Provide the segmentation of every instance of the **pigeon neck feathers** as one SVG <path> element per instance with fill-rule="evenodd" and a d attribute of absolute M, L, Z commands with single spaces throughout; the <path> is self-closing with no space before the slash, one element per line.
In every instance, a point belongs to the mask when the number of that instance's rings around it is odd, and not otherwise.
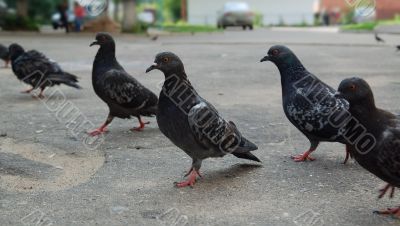
<path fill-rule="evenodd" d="M 115 55 L 115 46 L 102 46 L 98 51 L 95 58 L 94 63 L 95 74 L 103 74 L 101 73 L 107 71 L 111 68 L 116 69 L 123 69 L 121 65 L 118 62 Z"/>

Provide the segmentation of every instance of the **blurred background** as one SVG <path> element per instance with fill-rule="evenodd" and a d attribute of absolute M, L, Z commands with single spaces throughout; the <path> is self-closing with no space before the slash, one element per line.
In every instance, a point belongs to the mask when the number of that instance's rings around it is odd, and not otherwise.
<path fill-rule="evenodd" d="M 243 0 L 239 1 L 215 0 L 0 0 L 0 26 L 3 31 L 15 31 L 19 30 L 46 32 L 91 32 L 104 31 L 113 32 L 144 33 L 152 29 L 161 32 L 205 32 L 216 31 L 232 27 L 237 27 L 247 31 L 258 27 L 269 26 L 292 26 L 303 27 L 326 26 L 336 26 L 343 30 L 373 30 L 380 26 L 395 26 L 400 24 L 400 0 L 282 0 L 278 2 L 273 0 Z"/>

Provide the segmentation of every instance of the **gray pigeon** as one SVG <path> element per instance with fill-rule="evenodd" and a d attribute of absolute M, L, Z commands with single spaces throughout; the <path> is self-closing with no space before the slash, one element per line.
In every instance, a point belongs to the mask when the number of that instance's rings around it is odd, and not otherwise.
<path fill-rule="evenodd" d="M 14 43 L 9 48 L 11 62 L 13 71 L 17 78 L 21 81 L 32 86 L 32 88 L 22 92 L 25 93 L 29 93 L 36 88 L 40 88 L 39 98 L 44 98 L 43 93 L 46 87 L 63 84 L 77 89 L 82 89 L 78 84 L 78 78 L 74 75 L 64 71 L 61 68 L 56 62 L 51 60 L 41 53 L 35 50 L 25 51 L 22 46 Z"/>
<path fill-rule="evenodd" d="M 118 62 L 115 55 L 115 42 L 111 35 L 104 33 L 98 33 L 96 36 L 96 41 L 89 46 L 99 45 L 100 47 L 94 60 L 92 74 L 92 83 L 95 93 L 109 106 L 109 114 L 104 124 L 100 127 L 89 134 L 95 136 L 105 132 L 108 124 L 112 121 L 114 117 L 125 118 L 137 117 L 140 123 L 139 127 L 130 130 L 141 131 L 148 122 L 143 122 L 140 116 L 152 116 L 156 114 L 158 100 L 157 96 L 141 84 L 134 78 L 128 74 Z"/>
<path fill-rule="evenodd" d="M 334 97 L 335 90 L 320 80 L 306 69 L 294 53 L 287 47 L 278 45 L 270 48 L 267 55 L 260 61 L 271 61 L 278 67 L 281 77 L 283 103 L 283 107 L 285 114 L 291 123 L 305 135 L 309 140 L 311 145 L 308 151 L 303 154 L 291 157 L 296 161 L 315 160 L 310 155 L 317 147 L 321 141 L 330 142 L 338 142 L 346 144 L 346 141 L 342 135 L 341 127 L 335 127 L 328 121 L 333 112 L 345 112 L 348 108 L 348 104 L 346 100 Z M 346 157 L 344 163 L 346 163 L 349 157 L 349 153 L 346 146 Z"/>
<path fill-rule="evenodd" d="M 372 90 L 366 81 L 360 78 L 350 78 L 342 81 L 339 87 L 336 96 L 347 99 L 350 104 L 350 110 L 351 116 L 355 118 L 356 124 L 351 124 L 353 128 L 347 128 L 354 131 L 360 131 L 357 135 L 358 142 L 351 145 L 350 152 L 358 163 L 364 168 L 381 179 L 388 183 L 381 191 L 379 198 L 383 197 L 387 191 L 391 190 L 390 197 L 393 197 L 395 187 L 400 188 L 400 116 L 391 113 L 376 107 Z M 400 218 L 400 208 L 391 208 L 383 211 L 376 211 L 376 213 L 383 214 L 391 214 Z"/>
<path fill-rule="evenodd" d="M 5 62 L 5 66 L 3 67 L 7 68 L 10 60 L 9 52 L 8 48 L 1 44 L 0 45 L 0 59 L 1 59 Z"/>
<path fill-rule="evenodd" d="M 168 52 L 158 53 L 155 59 L 154 64 L 147 69 L 146 72 L 157 69 L 163 72 L 165 76 L 165 81 L 159 98 L 157 120 L 161 132 L 173 142 L 177 146 L 192 158 L 192 166 L 187 175 L 189 175 L 188 180 L 176 184 L 177 187 L 193 186 L 199 173 L 200 168 L 203 160 L 210 157 L 222 157 L 230 153 L 237 157 L 260 162 L 260 160 L 249 152 L 259 148 L 244 137 L 243 137 L 233 122 L 224 120 L 213 106 L 203 98 L 199 96 L 189 81 L 185 72 L 183 63 L 175 54 Z"/>

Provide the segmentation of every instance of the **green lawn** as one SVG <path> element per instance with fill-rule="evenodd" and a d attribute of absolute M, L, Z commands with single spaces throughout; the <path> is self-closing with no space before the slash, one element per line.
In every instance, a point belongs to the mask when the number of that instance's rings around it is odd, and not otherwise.
<path fill-rule="evenodd" d="M 398 16 L 396 16 L 396 18 L 392 20 L 383 20 L 372 22 L 368 22 L 356 24 L 343 25 L 341 28 L 344 30 L 366 31 L 370 31 L 374 30 L 375 27 L 379 25 L 400 25 L 400 17 Z"/>
<path fill-rule="evenodd" d="M 184 25 L 180 24 L 178 25 L 166 25 L 162 26 L 163 30 L 171 32 L 183 33 L 187 33 L 196 32 L 194 33 L 201 32 L 212 32 L 219 31 L 221 30 L 217 28 L 212 26 L 197 25 L 193 25 L 185 24 Z"/>

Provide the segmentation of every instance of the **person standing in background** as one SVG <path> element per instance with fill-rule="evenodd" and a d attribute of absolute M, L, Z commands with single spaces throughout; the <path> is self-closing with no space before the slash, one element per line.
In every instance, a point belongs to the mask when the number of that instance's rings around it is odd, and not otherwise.
<path fill-rule="evenodd" d="M 78 2 L 75 2 L 74 5 L 75 24 L 75 30 L 76 32 L 80 32 L 82 27 L 83 21 L 85 14 L 85 8 L 81 6 Z"/>
<path fill-rule="evenodd" d="M 69 33 L 68 14 L 67 16 L 68 5 L 67 1 L 63 1 L 58 7 L 59 15 L 60 13 L 60 19 L 63 27 L 64 26 L 66 30 L 66 33 Z"/>

